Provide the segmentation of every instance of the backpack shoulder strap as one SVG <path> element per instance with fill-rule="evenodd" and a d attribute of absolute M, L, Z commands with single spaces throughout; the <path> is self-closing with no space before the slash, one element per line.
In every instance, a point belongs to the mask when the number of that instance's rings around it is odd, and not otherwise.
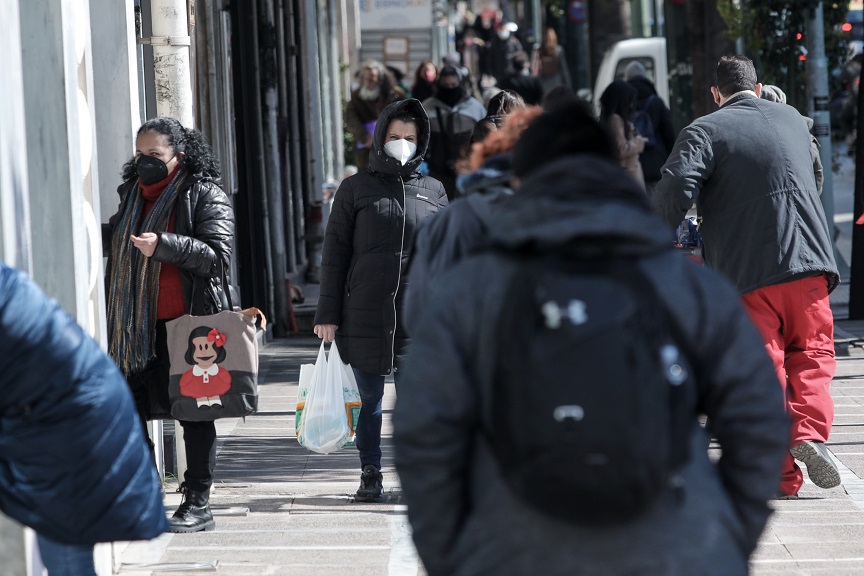
<path fill-rule="evenodd" d="M 641 110 L 647 112 L 648 108 L 655 98 L 655 95 L 651 94 L 649 97 L 646 101 Z"/>

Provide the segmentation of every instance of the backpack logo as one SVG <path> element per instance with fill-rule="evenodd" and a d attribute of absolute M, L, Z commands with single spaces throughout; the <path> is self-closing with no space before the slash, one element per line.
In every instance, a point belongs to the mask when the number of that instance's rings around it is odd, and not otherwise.
<path fill-rule="evenodd" d="M 549 301 L 542 305 L 541 311 L 545 319 L 545 324 L 547 328 L 554 329 L 560 329 L 562 318 L 567 318 L 571 324 L 576 325 L 584 324 L 587 320 L 586 306 L 585 303 L 579 300 L 571 300 L 566 308 L 562 308 L 555 302 Z"/>

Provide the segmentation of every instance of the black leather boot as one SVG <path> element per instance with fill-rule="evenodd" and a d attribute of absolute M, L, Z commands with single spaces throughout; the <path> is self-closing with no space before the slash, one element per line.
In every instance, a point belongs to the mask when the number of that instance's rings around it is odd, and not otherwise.
<path fill-rule="evenodd" d="M 170 525 L 169 531 L 173 533 L 187 533 L 203 531 L 211 531 L 215 529 L 215 525 L 209 505 L 209 490 L 199 491 L 188 489 L 184 482 L 178 491 L 184 494 L 183 500 L 175 513 L 169 520 Z"/>

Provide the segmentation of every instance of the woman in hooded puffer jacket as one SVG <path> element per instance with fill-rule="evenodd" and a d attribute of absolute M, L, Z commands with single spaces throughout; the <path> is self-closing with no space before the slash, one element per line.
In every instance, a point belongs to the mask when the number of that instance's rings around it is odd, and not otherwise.
<path fill-rule="evenodd" d="M 428 147 L 430 130 L 427 114 L 418 99 L 409 99 L 388 105 L 383 111 L 376 126 L 368 169 L 345 179 L 336 192 L 324 240 L 321 285 L 314 332 L 325 341 L 336 341 L 341 356 L 353 369 L 361 396 L 362 406 L 356 426 L 356 444 L 360 455 L 361 484 L 355 497 L 357 501 L 381 501 L 383 497 L 381 466 L 381 447 L 382 401 L 385 376 L 392 374 L 398 385 L 399 361 L 409 341 L 402 324 L 402 307 L 407 284 L 406 267 L 418 225 L 448 203 L 442 182 L 420 174 L 419 168 Z"/>

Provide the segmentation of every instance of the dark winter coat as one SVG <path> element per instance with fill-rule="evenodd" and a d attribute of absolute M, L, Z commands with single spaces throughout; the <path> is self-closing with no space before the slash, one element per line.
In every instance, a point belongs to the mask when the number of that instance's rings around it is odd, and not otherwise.
<path fill-rule="evenodd" d="M 0 510 L 51 539 L 62 543 L 85 545 L 109 541 L 151 539 L 168 529 L 160 486 L 128 387 L 117 367 L 77 323 L 23 274 L 0 263 L 0 335 L 4 344 L 0 362 Z"/>
<path fill-rule="evenodd" d="M 678 226 L 695 200 L 702 216 L 701 230 L 704 260 L 732 280 L 742 294 L 767 286 L 824 273 L 829 278 L 829 291 L 839 282 L 829 229 L 816 186 L 810 145 L 811 137 L 801 116 L 793 107 L 758 98 L 750 92 L 730 98 L 720 109 L 693 122 L 680 133 L 655 191 L 655 204 L 669 226 Z"/>
<path fill-rule="evenodd" d="M 517 72 L 507 75 L 498 82 L 497 86 L 503 90 L 510 90 L 521 96 L 527 105 L 540 105 L 544 95 L 544 88 L 540 77 L 529 74 L 527 72 Z"/>
<path fill-rule="evenodd" d="M 372 374 L 390 374 L 396 360 L 409 341 L 401 320 L 407 280 L 405 273 L 408 257 L 412 250 L 417 226 L 448 203 L 444 188 L 436 179 L 420 176 L 419 167 L 428 146 L 430 129 L 427 116 L 419 101 L 411 99 L 395 103 L 384 109 L 376 126 L 369 169 L 344 180 L 335 195 L 324 239 L 320 293 L 315 323 L 339 325 L 336 339 L 342 359 L 353 367 Z M 417 150 L 414 157 L 404 166 L 384 153 L 383 146 L 390 120 L 402 110 L 408 110 L 419 120 Z"/>
<path fill-rule="evenodd" d="M 199 176 L 190 176 L 181 186 L 174 208 L 174 233 L 159 232 L 159 240 L 152 258 L 157 261 L 174 265 L 180 269 L 184 299 L 187 309 L 194 315 L 210 315 L 229 308 L 222 278 L 228 279 L 234 231 L 234 217 L 231 203 L 217 181 Z M 133 192 L 138 179 L 125 182 L 118 189 L 121 199 L 121 205 L 118 211 L 102 228 L 103 253 L 109 258 L 105 277 L 110 279 L 110 269 L 112 265 L 111 238 L 116 224 L 125 208 L 125 204 L 134 198 Z M 235 297 L 231 303 L 239 305 Z"/>
<path fill-rule="evenodd" d="M 770 513 L 767 501 L 777 488 L 781 463 L 788 452 L 788 425 L 777 379 L 759 336 L 748 319 L 733 288 L 714 271 L 697 265 L 669 248 L 668 228 L 650 213 L 641 191 L 612 160 L 586 156 L 565 158 L 531 174 L 513 198 L 502 203 L 489 229 L 493 246 L 503 250 L 528 250 L 539 255 L 566 248 L 569 254 L 595 250 L 599 239 L 617 256 L 637 258 L 642 270 L 660 294 L 689 344 L 692 365 L 704 376 L 697 401 L 687 407 L 691 417 L 691 458 L 681 471 L 683 495 L 671 489 L 637 519 L 612 526 L 579 526 L 548 517 L 516 498 L 504 482 L 481 424 L 488 411 L 503 335 L 494 333 L 502 308 L 526 304 L 504 301 L 509 280 L 522 272 L 518 263 L 491 252 L 471 256 L 444 273 L 431 293 L 426 309 L 412 333 L 413 341 L 405 362 L 393 419 L 395 458 L 416 546 L 430 576 L 543 574 L 549 576 L 644 574 L 654 576 L 746 576 L 747 562 Z M 710 462 L 707 451 L 712 432 L 724 449 L 718 463 Z M 708 413 L 711 430 L 706 432 L 697 422 L 699 412 Z"/>
<path fill-rule="evenodd" d="M 636 109 L 645 111 L 650 119 L 655 133 L 655 145 L 646 147 L 639 157 L 645 181 L 651 183 L 659 181 L 661 177 L 661 168 L 666 161 L 675 143 L 675 134 L 670 111 L 657 93 L 653 83 L 646 78 L 640 76 L 629 80 L 630 84 L 637 89 L 637 98 Z"/>
<path fill-rule="evenodd" d="M 488 242 L 488 228 L 493 212 L 503 199 L 511 196 L 510 182 L 513 176 L 510 166 L 510 155 L 500 155 L 489 159 L 480 169 L 464 178 L 461 187 L 462 197 L 428 220 L 418 231 L 409 269 L 412 281 L 411 287 L 406 296 L 405 321 L 410 330 L 413 322 L 421 315 L 426 306 L 429 294 L 443 272 Z"/>

